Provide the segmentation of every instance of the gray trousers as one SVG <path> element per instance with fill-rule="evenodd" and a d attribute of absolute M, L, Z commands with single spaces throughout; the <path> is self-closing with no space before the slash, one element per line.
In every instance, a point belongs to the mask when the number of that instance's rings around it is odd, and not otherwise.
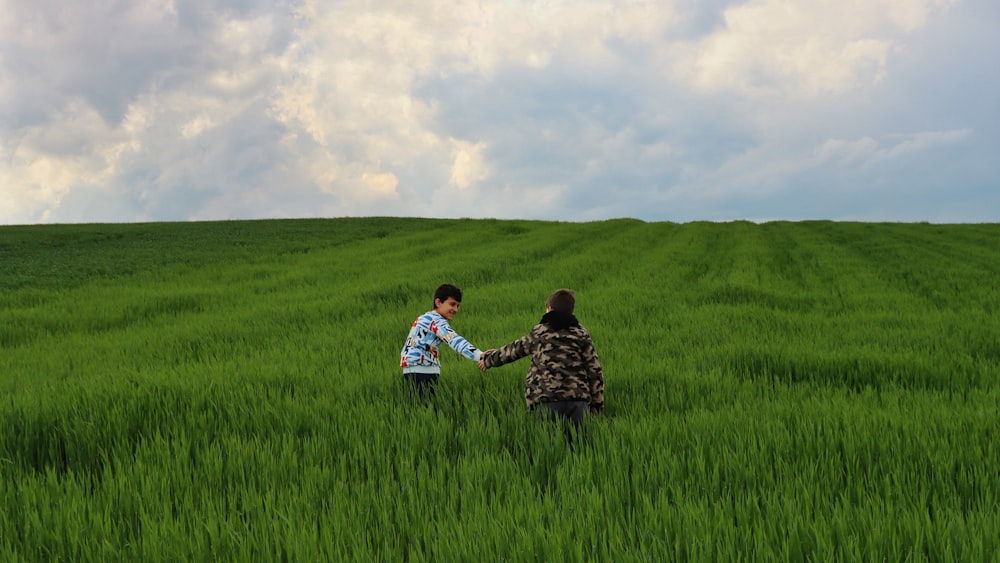
<path fill-rule="evenodd" d="M 579 426 L 588 412 L 590 404 L 586 401 L 557 401 L 539 403 L 534 410 L 537 412 L 539 417 L 546 418 L 561 418 L 568 419 L 575 426 Z"/>

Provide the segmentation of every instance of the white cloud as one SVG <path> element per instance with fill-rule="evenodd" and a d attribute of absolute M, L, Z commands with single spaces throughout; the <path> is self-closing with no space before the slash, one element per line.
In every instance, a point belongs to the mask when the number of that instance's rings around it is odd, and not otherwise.
<path fill-rule="evenodd" d="M 33 126 L 21 129 L 17 138 L 9 142 L 5 139 L 0 167 L 0 195 L 0 222 L 18 222 L 18 218 L 27 217 L 42 221 L 49 219 L 45 209 L 58 206 L 67 193 L 76 188 L 105 185 L 113 179 L 122 153 L 132 148 L 130 141 L 107 126 L 94 109 L 78 101 L 68 103 L 60 115 L 53 116 L 60 122 L 60 127 Z"/>
<path fill-rule="evenodd" d="M 699 88 L 708 91 L 732 91 L 745 95 L 780 93 L 786 95 L 836 95 L 876 83 L 883 79 L 888 56 L 902 45 L 902 35 L 924 25 L 933 10 L 946 8 L 952 3 L 947 0 L 875 0 L 845 4 L 839 0 L 816 0 L 808 2 L 791 2 L 787 0 L 751 0 L 725 9 L 724 27 L 692 45 L 678 67 L 680 74 Z"/>
<path fill-rule="evenodd" d="M 398 180 L 394 174 L 385 172 L 376 172 L 374 173 L 366 172 L 362 174 L 362 180 L 367 188 L 367 191 L 374 194 L 383 195 L 395 194 Z"/>
<path fill-rule="evenodd" d="M 465 189 L 475 183 L 485 180 L 489 175 L 489 169 L 484 159 L 483 153 L 486 148 L 485 143 L 473 143 L 466 141 L 451 139 L 453 147 L 453 162 L 451 170 L 450 184 L 460 189 Z"/>

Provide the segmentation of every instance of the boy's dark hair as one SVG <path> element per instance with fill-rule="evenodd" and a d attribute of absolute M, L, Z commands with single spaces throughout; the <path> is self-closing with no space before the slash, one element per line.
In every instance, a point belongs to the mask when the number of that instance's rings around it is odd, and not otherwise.
<path fill-rule="evenodd" d="M 457 302 L 461 303 L 462 297 L 462 290 L 455 286 L 450 284 L 441 284 L 436 290 L 434 296 L 436 308 L 436 301 L 439 300 L 443 303 L 450 297 L 455 299 Z"/>
<path fill-rule="evenodd" d="M 572 290 L 566 289 L 558 289 L 547 298 L 546 306 L 552 308 L 552 310 L 572 314 L 575 307 L 575 294 Z"/>

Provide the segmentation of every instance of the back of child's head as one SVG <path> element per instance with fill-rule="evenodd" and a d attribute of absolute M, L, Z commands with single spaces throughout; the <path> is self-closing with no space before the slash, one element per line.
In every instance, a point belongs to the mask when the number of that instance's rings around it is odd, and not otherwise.
<path fill-rule="evenodd" d="M 575 294 L 572 290 L 566 289 L 558 289 L 548 297 L 545 305 L 555 311 L 573 314 L 575 306 Z"/>
<path fill-rule="evenodd" d="M 436 290 L 434 296 L 436 308 L 436 301 L 439 300 L 443 303 L 449 298 L 454 298 L 457 302 L 461 303 L 462 299 L 462 293 L 461 289 L 451 284 L 441 284 Z"/>

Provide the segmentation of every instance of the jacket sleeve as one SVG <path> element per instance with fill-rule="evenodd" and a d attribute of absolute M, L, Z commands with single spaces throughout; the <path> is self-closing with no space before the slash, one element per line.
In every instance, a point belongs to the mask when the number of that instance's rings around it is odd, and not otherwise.
<path fill-rule="evenodd" d="M 590 406 L 598 411 L 603 408 L 604 400 L 604 383 L 603 368 L 592 341 L 588 335 L 584 349 L 584 359 L 586 367 L 588 379 L 590 395 Z"/>
<path fill-rule="evenodd" d="M 530 344 L 532 340 L 532 333 L 529 334 L 498 349 L 483 354 L 483 359 L 487 368 L 497 367 L 511 363 L 526 356 L 530 355 Z"/>
<path fill-rule="evenodd" d="M 479 362 L 483 352 L 479 350 L 467 340 L 452 329 L 445 319 L 440 319 L 435 321 L 431 325 L 431 329 L 440 340 L 446 343 L 457 352 L 468 359 Z"/>

